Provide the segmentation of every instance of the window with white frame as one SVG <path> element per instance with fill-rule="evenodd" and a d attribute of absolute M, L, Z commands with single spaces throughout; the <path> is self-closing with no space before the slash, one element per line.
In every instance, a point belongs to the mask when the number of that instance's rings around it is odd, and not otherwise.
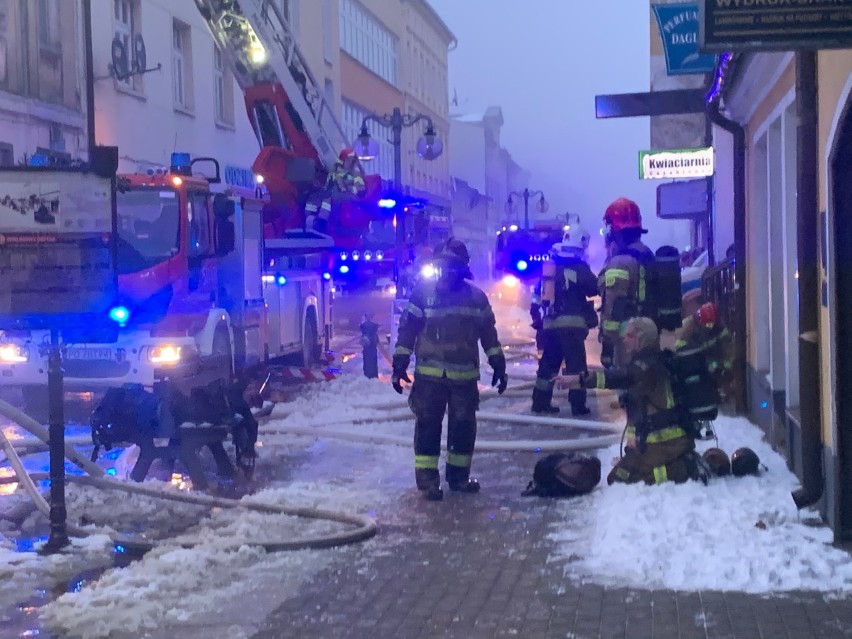
<path fill-rule="evenodd" d="M 398 38 L 385 28 L 383 24 L 355 0 L 340 0 L 340 48 L 368 69 L 392 85 L 396 85 L 398 76 L 397 67 Z"/>
<path fill-rule="evenodd" d="M 131 63 L 134 50 L 133 42 L 136 35 L 139 31 L 138 17 L 139 13 L 139 0 L 114 0 L 114 34 L 122 44 L 128 60 L 128 71 L 132 67 Z M 137 90 L 141 90 L 142 75 L 136 75 L 116 80 L 120 85 Z"/>
<path fill-rule="evenodd" d="M 214 45 L 214 62 L 213 66 L 214 78 L 214 93 L 215 119 L 218 124 L 222 124 L 230 126 L 234 125 L 234 113 L 233 78 L 228 67 L 225 64 L 224 58 L 220 49 Z"/>
<path fill-rule="evenodd" d="M 39 43 L 41 48 L 45 48 L 56 52 L 60 52 L 60 17 L 58 0 L 38 0 L 38 21 Z"/>
<path fill-rule="evenodd" d="M 393 167 L 394 149 L 391 140 L 392 133 L 390 127 L 383 126 L 373 121 L 368 121 L 367 127 L 371 137 L 379 144 L 379 151 L 375 159 L 363 162 L 363 169 L 368 174 L 379 174 L 383 179 L 393 180 Z M 346 139 L 354 141 L 358 138 L 364 118 L 368 116 L 370 112 L 347 100 L 343 100 L 342 107 L 342 125 Z"/>
<path fill-rule="evenodd" d="M 188 25 L 176 20 L 173 23 L 172 75 L 173 83 L 173 101 L 176 108 L 189 111 L 193 109 L 192 98 L 192 70 L 190 29 Z"/>

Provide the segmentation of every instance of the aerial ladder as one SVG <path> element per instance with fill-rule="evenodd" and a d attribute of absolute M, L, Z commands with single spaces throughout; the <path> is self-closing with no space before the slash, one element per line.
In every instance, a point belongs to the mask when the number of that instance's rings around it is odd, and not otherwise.
<path fill-rule="evenodd" d="M 301 52 L 291 25 L 274 0 L 194 0 L 220 50 L 227 60 L 244 95 L 247 112 L 261 147 L 260 152 L 252 167 L 255 173 L 262 176 L 273 202 L 284 209 L 286 229 L 299 227 L 304 223 L 302 211 L 305 198 L 313 191 L 324 188 L 328 174 L 333 170 L 340 153 L 349 143 L 324 92 L 320 89 Z M 368 199 L 380 184 L 379 176 L 367 176 Z"/>

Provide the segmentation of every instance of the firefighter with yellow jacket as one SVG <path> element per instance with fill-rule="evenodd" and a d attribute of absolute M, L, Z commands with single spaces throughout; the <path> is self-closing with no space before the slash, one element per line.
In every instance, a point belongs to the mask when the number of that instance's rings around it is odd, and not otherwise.
<path fill-rule="evenodd" d="M 626 321 L 634 317 L 656 317 L 656 310 L 651 299 L 649 282 L 651 269 L 655 259 L 654 253 L 640 241 L 641 235 L 647 232 L 642 226 L 641 214 L 638 206 L 634 201 L 621 197 L 612 202 L 604 214 L 605 238 L 610 255 L 598 278 L 598 286 L 602 301 L 600 335 L 602 346 L 601 363 L 606 368 L 624 368 L 627 363 L 622 337 Z"/>
<path fill-rule="evenodd" d="M 451 491 L 474 493 L 479 491 L 480 484 L 469 476 L 476 435 L 476 413 L 479 403 L 478 381 L 480 377 L 479 350 L 480 341 L 493 371 L 492 383 L 501 395 L 507 386 L 506 361 L 497 333 L 495 316 L 485 293 L 467 281 L 472 277 L 469 268 L 470 256 L 464 243 L 451 238 L 434 249 L 433 260 L 439 274 L 436 280 L 423 280 L 414 289 L 400 320 L 398 339 L 393 356 L 392 386 L 399 394 L 403 392 L 402 381 L 410 382 L 407 372 L 412 353 L 415 357 L 414 380 L 408 402 L 415 417 L 414 449 L 416 485 L 426 499 L 437 501 L 443 498 L 439 470 L 443 414 L 448 413 L 447 455 L 445 477 Z"/>
<path fill-rule="evenodd" d="M 657 484 L 667 481 L 683 482 L 694 475 L 694 441 L 683 426 L 684 415 L 674 399 L 671 374 L 664 360 L 665 354 L 660 350 L 659 334 L 656 324 L 650 318 L 638 317 L 627 321 L 623 336 L 626 353 L 630 360 L 626 368 L 601 371 L 580 378 L 579 384 L 588 388 L 627 390 L 625 395 L 627 419 L 626 432 L 627 441 L 624 454 L 607 477 L 609 485 L 615 482 Z"/>
<path fill-rule="evenodd" d="M 336 193 L 345 197 L 362 197 L 366 191 L 366 184 L 355 151 L 349 147 L 340 152 L 339 157 L 327 178 L 325 188 L 312 196 L 305 205 L 306 228 L 326 234 L 332 210 L 332 201 Z"/>

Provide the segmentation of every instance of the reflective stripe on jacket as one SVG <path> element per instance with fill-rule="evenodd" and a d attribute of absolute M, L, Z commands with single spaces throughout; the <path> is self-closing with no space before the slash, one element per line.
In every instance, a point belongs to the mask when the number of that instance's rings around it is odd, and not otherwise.
<path fill-rule="evenodd" d="M 398 339 L 394 353 L 394 362 L 407 367 L 412 351 L 416 359 L 415 374 L 455 381 L 467 381 L 480 379 L 479 358 L 479 345 L 480 341 L 491 366 L 505 368 L 505 357 L 497 335 L 495 316 L 485 293 L 467 281 L 452 289 L 430 281 L 416 286 L 400 320 Z"/>

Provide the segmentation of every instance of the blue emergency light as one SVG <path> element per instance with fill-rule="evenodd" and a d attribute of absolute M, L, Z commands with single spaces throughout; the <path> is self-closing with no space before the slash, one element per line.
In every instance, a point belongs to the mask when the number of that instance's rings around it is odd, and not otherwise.
<path fill-rule="evenodd" d="M 395 207 L 397 203 L 396 199 L 390 198 L 383 198 L 378 200 L 378 205 L 380 208 L 391 209 Z"/>
<path fill-rule="evenodd" d="M 125 325 L 129 319 L 130 315 L 130 312 L 128 308 L 124 306 L 117 306 L 110 309 L 109 314 L 109 318 L 121 326 Z"/>
<path fill-rule="evenodd" d="M 527 269 L 529 265 L 527 261 L 523 260 L 519 260 L 516 262 L 516 266 L 517 270 L 522 272 L 527 270 Z"/>
<path fill-rule="evenodd" d="M 276 277 L 276 281 L 279 286 L 283 286 L 287 283 L 287 279 L 284 275 L 279 275 Z"/>
<path fill-rule="evenodd" d="M 331 279 L 331 274 L 327 272 L 324 272 L 322 278 L 327 281 Z"/>
<path fill-rule="evenodd" d="M 191 154 L 184 152 L 173 152 L 170 157 L 170 172 L 185 175 L 192 175 L 191 160 Z"/>
<path fill-rule="evenodd" d="M 348 273 L 350 269 L 349 266 L 344 264 L 339 267 L 339 272 L 343 274 L 344 274 Z"/>

